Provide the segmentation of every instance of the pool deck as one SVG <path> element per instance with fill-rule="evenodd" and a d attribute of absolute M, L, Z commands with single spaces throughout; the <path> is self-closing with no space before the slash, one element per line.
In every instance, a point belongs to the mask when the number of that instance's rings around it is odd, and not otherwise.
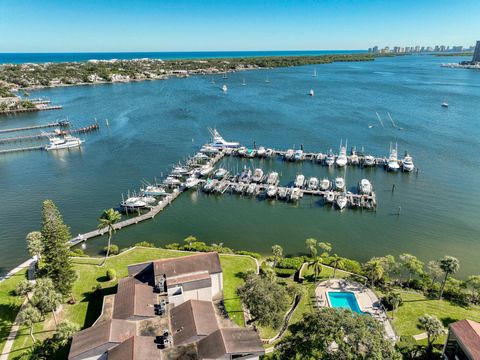
<path fill-rule="evenodd" d="M 369 314 L 382 323 L 385 328 L 387 338 L 396 341 L 397 337 L 388 317 L 378 298 L 373 291 L 356 282 L 342 279 L 330 279 L 319 284 L 316 288 L 315 293 L 317 305 L 319 307 L 330 307 L 328 292 L 350 292 L 354 294 L 361 311 Z"/>

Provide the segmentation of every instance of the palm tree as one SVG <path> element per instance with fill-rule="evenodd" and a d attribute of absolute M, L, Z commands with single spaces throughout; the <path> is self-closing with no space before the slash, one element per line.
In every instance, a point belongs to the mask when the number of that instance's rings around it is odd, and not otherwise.
<path fill-rule="evenodd" d="M 120 220 L 121 216 L 119 212 L 111 208 L 112 209 L 105 210 L 100 217 L 99 222 L 98 228 L 103 228 L 107 227 L 109 235 L 108 238 L 108 244 L 104 260 L 99 266 L 103 266 L 104 265 L 109 254 L 111 243 L 112 234 L 116 232 L 115 231 L 114 224 Z"/>
<path fill-rule="evenodd" d="M 275 269 L 276 266 L 279 260 L 282 258 L 283 254 L 283 248 L 279 245 L 273 245 L 272 248 L 272 252 L 274 257 L 274 261 L 273 268 Z"/>
<path fill-rule="evenodd" d="M 313 238 L 308 238 L 310 239 L 306 239 L 305 244 L 308 250 L 309 250 L 310 256 L 311 258 L 315 258 L 317 254 L 317 247 L 316 249 L 317 244 L 317 240 Z"/>
<path fill-rule="evenodd" d="M 334 267 L 333 277 L 334 279 L 336 275 L 336 271 L 338 267 L 342 267 L 344 264 L 343 258 L 340 257 L 336 254 L 334 254 L 331 261 L 330 265 Z"/>
<path fill-rule="evenodd" d="M 323 268 L 322 265 L 322 258 L 318 256 L 317 256 L 308 264 L 308 268 L 313 268 L 314 272 L 314 281 L 316 284 L 318 275 L 320 274 Z"/>
<path fill-rule="evenodd" d="M 63 346 L 67 345 L 70 340 L 73 336 L 79 329 L 79 327 L 77 324 L 67 321 L 61 323 L 58 327 L 54 336 L 54 339 L 62 346 Z"/>
<path fill-rule="evenodd" d="M 450 274 L 453 274 L 459 270 L 460 264 L 459 266 L 459 261 L 457 258 L 450 256 L 446 256 L 440 260 L 439 265 L 442 270 L 445 274 L 445 275 L 441 288 L 439 296 L 439 300 L 442 299 L 443 294 L 447 279 Z"/>
<path fill-rule="evenodd" d="M 372 288 L 373 287 L 375 282 L 378 281 L 383 278 L 385 271 L 382 265 L 380 260 L 376 259 L 368 261 L 365 265 L 364 269 L 366 276 L 370 279 L 371 283 Z"/>
<path fill-rule="evenodd" d="M 15 292 L 16 295 L 24 297 L 30 302 L 31 302 L 29 295 L 29 293 L 33 291 L 34 287 L 32 283 L 31 282 L 27 280 L 24 280 L 22 281 L 16 285 Z"/>
<path fill-rule="evenodd" d="M 19 316 L 19 322 L 29 327 L 29 334 L 33 342 L 37 341 L 33 335 L 33 325 L 38 322 L 42 320 L 42 316 L 40 312 L 37 308 L 30 305 L 29 305 L 22 310 L 21 310 L 18 316 Z"/>
<path fill-rule="evenodd" d="M 433 343 L 437 337 L 443 333 L 443 326 L 439 319 L 435 316 L 426 314 L 418 319 L 418 327 L 423 330 L 427 333 L 427 340 L 428 344 L 427 351 L 431 352 Z"/>
<path fill-rule="evenodd" d="M 395 313 L 398 308 L 398 307 L 402 301 L 401 295 L 399 293 L 395 292 L 391 292 L 389 295 L 389 301 L 392 307 L 392 319 L 394 319 L 394 317 Z"/>

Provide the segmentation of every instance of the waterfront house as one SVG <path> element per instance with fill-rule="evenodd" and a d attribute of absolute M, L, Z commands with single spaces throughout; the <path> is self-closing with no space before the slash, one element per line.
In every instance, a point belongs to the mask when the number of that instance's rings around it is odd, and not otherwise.
<path fill-rule="evenodd" d="M 179 305 L 191 299 L 211 301 L 223 298 L 223 275 L 219 257 L 217 253 L 211 253 L 204 253 L 188 256 L 158 260 L 146 263 L 131 265 L 128 268 L 128 274 L 143 282 L 151 285 L 158 289 L 161 293 L 167 292 L 169 302 L 175 305 Z"/>
<path fill-rule="evenodd" d="M 443 355 L 444 359 L 449 360 L 480 360 L 480 323 L 470 320 L 462 320 L 450 324 L 447 338 L 444 346 Z"/>

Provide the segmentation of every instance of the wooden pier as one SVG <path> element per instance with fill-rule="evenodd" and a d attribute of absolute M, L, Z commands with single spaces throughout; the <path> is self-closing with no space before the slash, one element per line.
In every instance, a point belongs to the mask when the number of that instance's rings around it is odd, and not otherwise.
<path fill-rule="evenodd" d="M 44 132 L 39 134 L 21 136 L 9 138 L 0 138 L 0 144 L 11 143 L 15 142 L 28 141 L 38 140 L 55 136 L 79 133 L 86 133 L 100 129 L 98 124 L 93 124 L 82 128 L 67 130 L 63 130 L 59 132 L 47 132 L 49 133 Z"/>
<path fill-rule="evenodd" d="M 46 105 L 42 105 L 37 107 L 31 108 L 10 110 L 6 110 L 0 111 L 0 115 L 6 114 L 10 114 L 23 113 L 40 111 L 61 109 L 64 108 L 60 105 L 49 105 L 51 106 Z"/>
<path fill-rule="evenodd" d="M 0 154 L 5 154 L 17 152 L 31 151 L 36 150 L 45 150 L 45 146 L 31 146 L 33 147 L 28 147 L 16 148 L 10 149 L 0 150 Z"/>
<path fill-rule="evenodd" d="M 68 127 L 70 124 L 68 120 L 62 120 L 62 121 L 32 126 L 17 128 L 6 129 L 0 130 L 0 134 L 4 133 L 33 130 L 37 129 L 53 127 Z"/>

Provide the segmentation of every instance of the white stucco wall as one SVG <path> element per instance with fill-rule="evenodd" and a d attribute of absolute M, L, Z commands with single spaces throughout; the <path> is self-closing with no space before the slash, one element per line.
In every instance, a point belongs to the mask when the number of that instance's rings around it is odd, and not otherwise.
<path fill-rule="evenodd" d="M 223 273 L 219 273 L 215 274 L 210 275 L 212 283 L 212 300 L 218 300 L 223 298 Z"/>

